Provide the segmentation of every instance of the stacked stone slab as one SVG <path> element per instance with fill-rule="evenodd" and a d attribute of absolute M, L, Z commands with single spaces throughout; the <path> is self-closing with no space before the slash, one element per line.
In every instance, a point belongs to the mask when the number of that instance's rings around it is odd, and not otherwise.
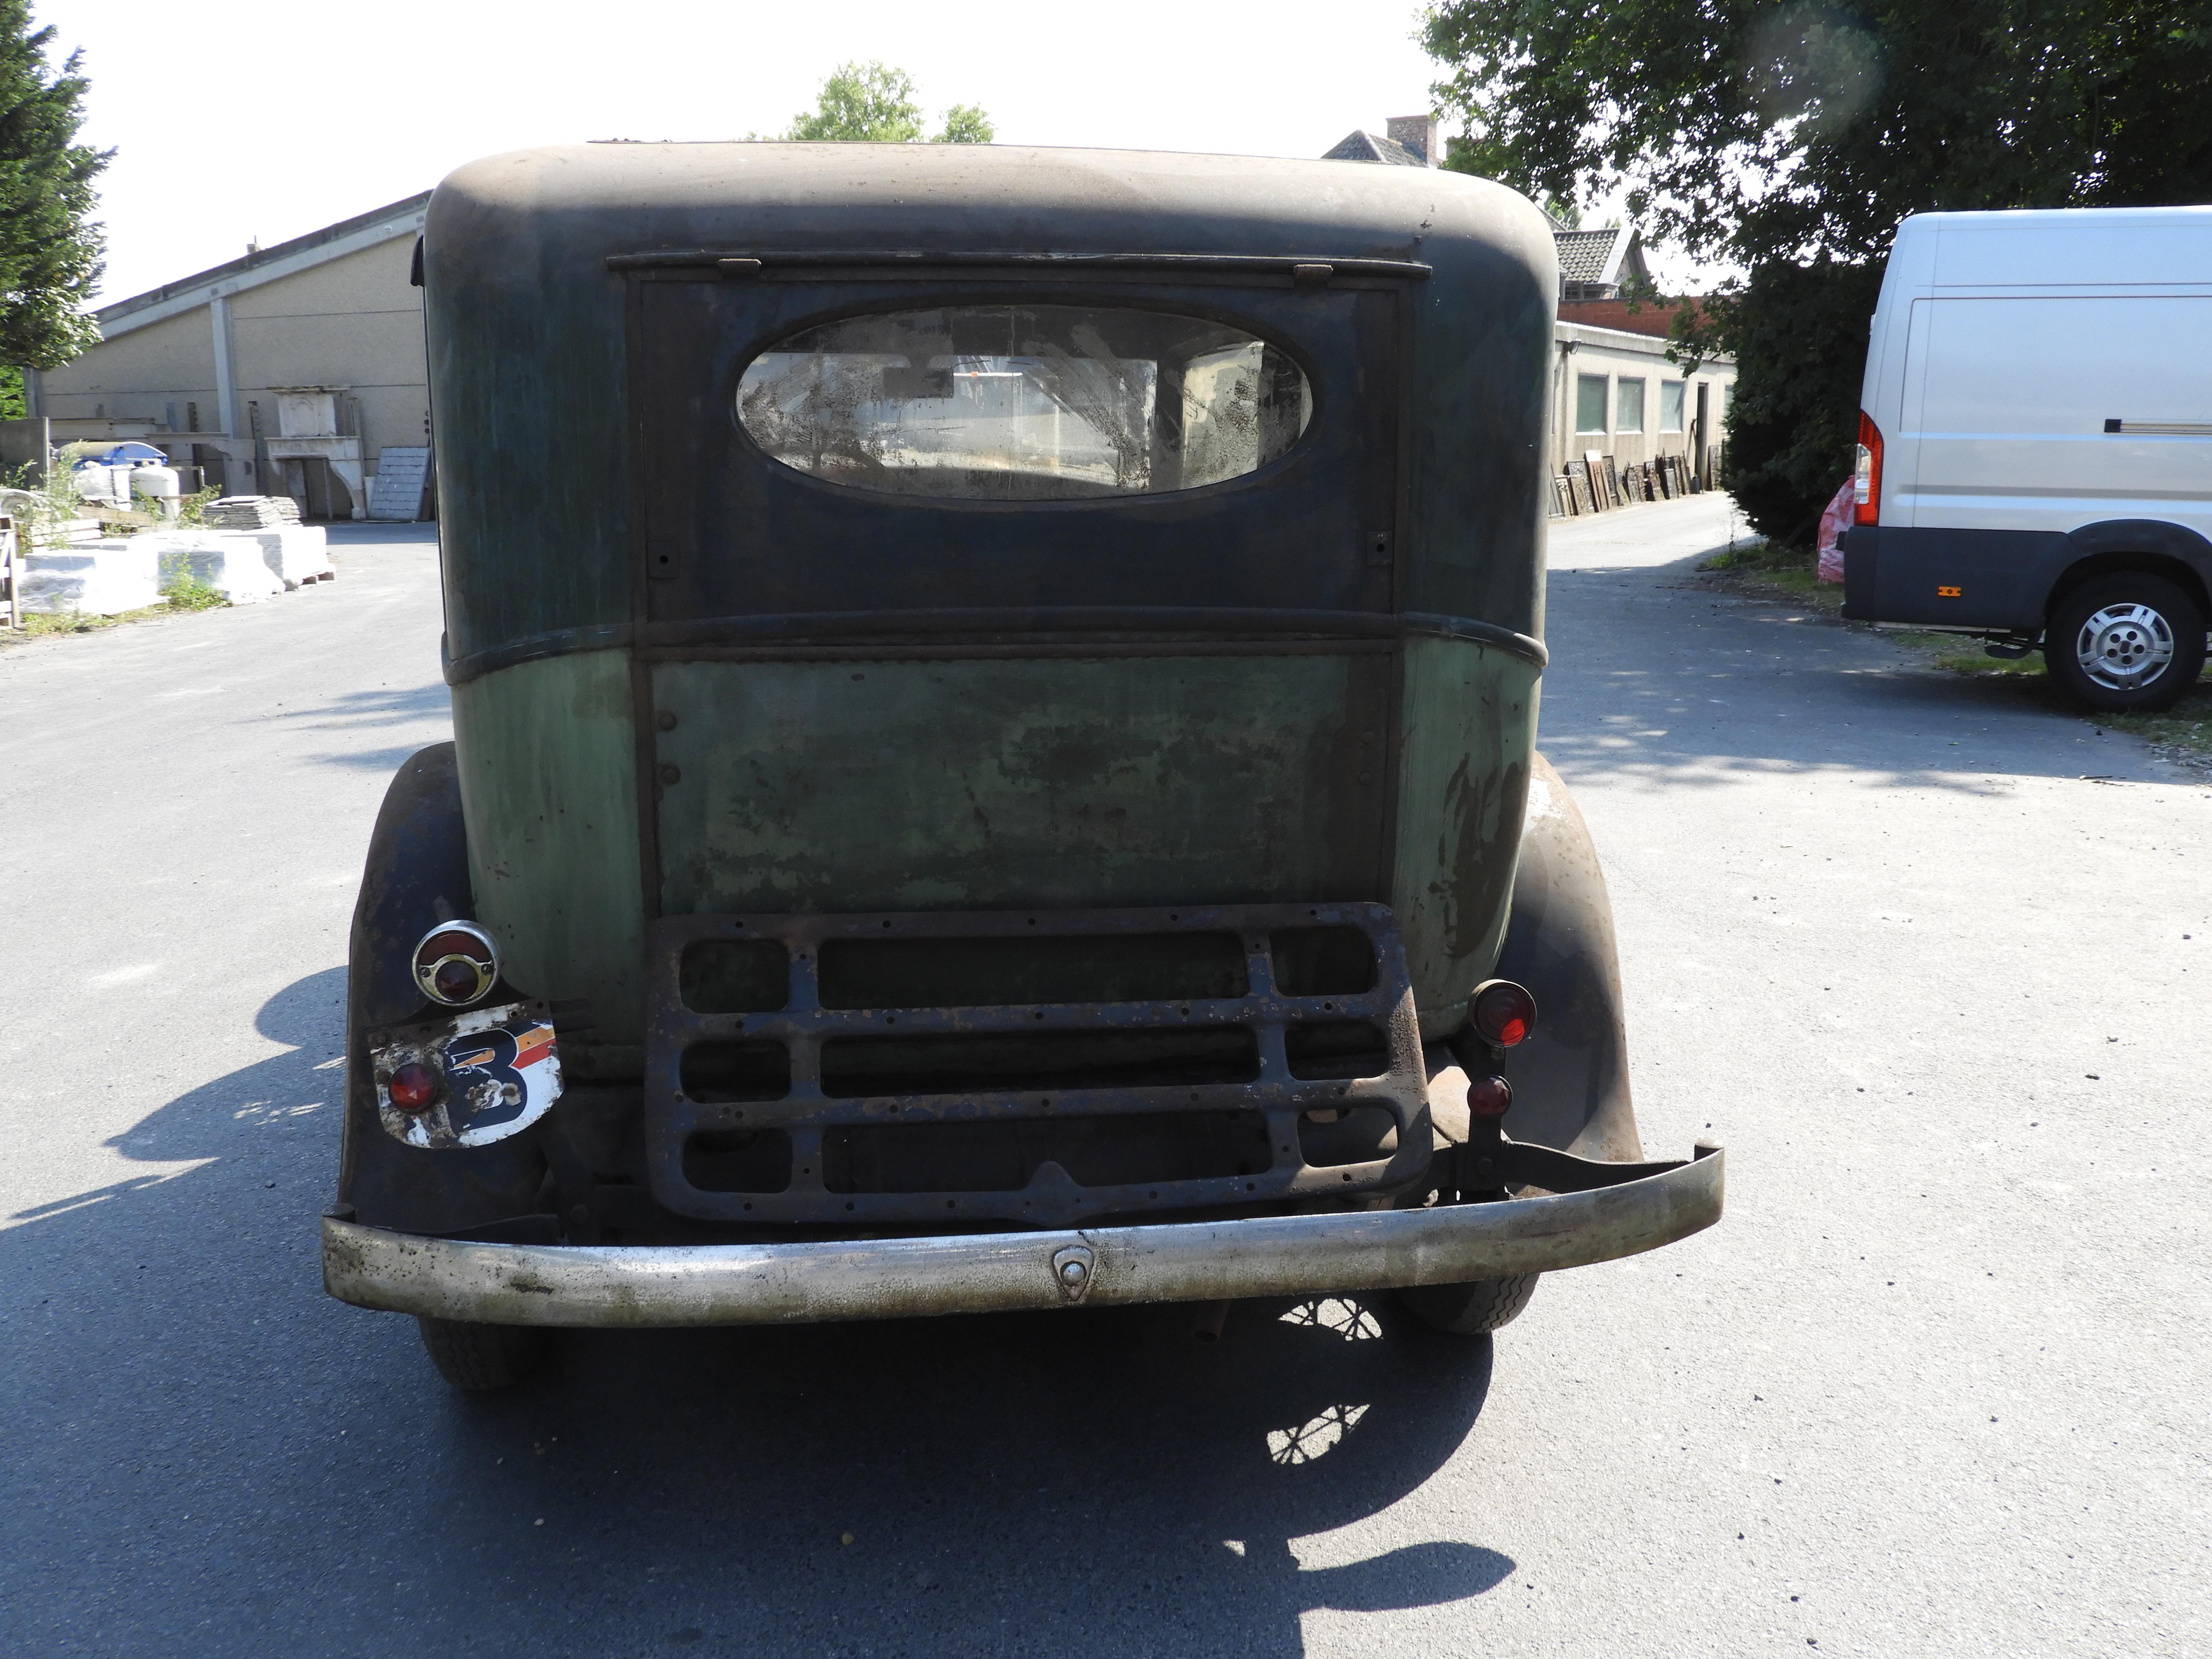
<path fill-rule="evenodd" d="M 136 536 L 33 548 L 23 556 L 22 603 L 27 612 L 115 615 L 161 604 L 162 591 L 185 575 L 216 590 L 231 604 L 251 604 L 335 576 L 323 527 L 282 525 L 252 532 L 194 529 L 143 532 Z"/>
<path fill-rule="evenodd" d="M 256 495 L 224 497 L 210 502 L 202 512 L 202 521 L 211 528 L 251 530 L 300 525 L 298 503 L 290 497 Z"/>
<path fill-rule="evenodd" d="M 228 532 L 228 535 L 251 539 L 258 544 L 268 568 L 289 591 L 310 583 L 334 579 L 336 572 L 327 550 L 327 535 L 323 526 L 291 524 L 251 531 Z"/>
<path fill-rule="evenodd" d="M 33 547 L 21 556 L 24 571 L 19 581 L 22 609 L 28 613 L 114 615 L 161 604 L 159 558 L 154 547 L 133 545 L 143 538 Z"/>
<path fill-rule="evenodd" d="M 150 544 L 160 566 L 162 586 L 166 588 L 186 575 L 221 592 L 233 605 L 257 603 L 285 591 L 287 584 L 272 568 L 258 536 L 249 534 L 182 531 L 143 533 L 130 539 L 134 543 Z"/>

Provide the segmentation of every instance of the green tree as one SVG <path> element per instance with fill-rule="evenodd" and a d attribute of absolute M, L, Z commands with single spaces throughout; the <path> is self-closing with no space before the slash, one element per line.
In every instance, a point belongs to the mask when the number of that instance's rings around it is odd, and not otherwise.
<path fill-rule="evenodd" d="M 792 140 L 913 143 L 923 137 L 924 122 L 913 80 L 902 70 L 872 61 L 841 64 L 823 84 L 815 111 L 795 117 L 785 137 Z M 980 106 L 956 105 L 947 112 L 945 129 L 931 143 L 988 143 L 995 137 L 993 125 Z"/>
<path fill-rule="evenodd" d="M 15 369 L 58 368 L 99 340 L 98 326 L 82 308 L 102 270 L 103 236 L 89 218 L 96 205 L 94 181 L 113 154 L 76 143 L 87 81 L 78 73 L 81 55 L 73 52 L 56 70 L 47 61 L 55 28 L 33 29 L 26 0 L 0 0 L 0 362 Z M 12 374 L 12 384 L 0 390 L 0 403 L 21 412 L 21 374 Z"/>
<path fill-rule="evenodd" d="M 946 111 L 945 128 L 932 142 L 946 143 L 991 143 L 996 136 L 994 125 L 979 105 L 955 105 Z"/>
<path fill-rule="evenodd" d="M 1759 530 L 1800 538 L 1848 468 L 1869 320 L 1894 227 L 1906 213 L 1942 210 L 2169 204 L 2212 199 L 2212 129 L 2190 114 L 2212 82 L 2212 0 L 1443 0 L 1425 15 L 1424 44 L 1449 70 L 1437 90 L 1478 137 L 1464 144 L 1467 160 L 1528 193 L 1590 200 L 1626 185 L 1631 215 L 1653 239 L 1745 270 L 1705 307 L 1677 313 L 1678 346 L 1691 355 L 1733 351 L 1740 383 L 1729 418 L 1729 485 Z"/>

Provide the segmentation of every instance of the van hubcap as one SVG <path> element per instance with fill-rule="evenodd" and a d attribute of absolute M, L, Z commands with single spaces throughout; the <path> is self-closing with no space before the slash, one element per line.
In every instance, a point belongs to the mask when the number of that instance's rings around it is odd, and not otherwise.
<path fill-rule="evenodd" d="M 2083 672 L 2097 685 L 2116 690 L 2135 690 L 2153 682 L 2164 672 L 2174 654 L 2173 630 L 2167 620 L 2155 610 L 2142 605 L 2116 605 L 2100 609 L 2086 619 L 2075 639 L 2075 655 Z"/>

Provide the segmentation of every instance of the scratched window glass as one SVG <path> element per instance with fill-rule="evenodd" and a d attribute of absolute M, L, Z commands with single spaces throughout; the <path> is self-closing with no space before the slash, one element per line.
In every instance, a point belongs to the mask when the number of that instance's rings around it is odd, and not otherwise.
<path fill-rule="evenodd" d="M 773 459 L 819 479 L 865 490 L 951 499 L 1031 501 L 1105 498 L 1196 489 L 1253 472 L 1290 451 L 1311 419 L 1312 391 L 1297 363 L 1276 346 L 1218 322 L 1129 309 L 1043 305 L 915 309 L 845 319 L 789 337 L 753 360 L 741 378 L 736 409 L 743 430 Z"/>

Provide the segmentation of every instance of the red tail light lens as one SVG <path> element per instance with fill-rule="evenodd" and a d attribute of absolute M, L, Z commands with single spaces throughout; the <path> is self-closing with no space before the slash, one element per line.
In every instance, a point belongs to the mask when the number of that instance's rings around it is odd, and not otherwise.
<path fill-rule="evenodd" d="M 1532 994 L 1519 984 L 1505 980 L 1492 980 L 1477 988 L 1471 1000 L 1471 1017 L 1476 1031 L 1485 1041 L 1501 1048 L 1512 1048 L 1524 1041 L 1535 1029 L 1538 1011 Z"/>
<path fill-rule="evenodd" d="M 454 921 L 441 925 L 424 936 L 413 956 L 413 975 L 419 988 L 429 1000 L 449 1006 L 466 1006 L 488 994 L 499 976 L 501 964 L 495 942 L 486 930 L 471 921 Z"/>
<path fill-rule="evenodd" d="M 1854 497 L 1853 524 L 1859 526 L 1873 526 L 1878 523 L 1882 475 L 1883 442 L 1881 434 L 1867 413 L 1861 411 L 1858 417 L 1857 442 L 1853 482 Z"/>
<path fill-rule="evenodd" d="M 430 1068 L 418 1062 L 410 1062 L 396 1068 L 387 1081 L 386 1092 L 392 1105 L 402 1112 L 415 1115 L 426 1111 L 434 1103 L 438 1091 L 437 1078 Z"/>
<path fill-rule="evenodd" d="M 1512 1091 L 1510 1083 L 1502 1077 L 1492 1075 L 1471 1079 L 1468 1094 L 1468 1109 L 1473 1115 L 1485 1118 L 1501 1117 L 1510 1109 L 1512 1100 Z"/>

